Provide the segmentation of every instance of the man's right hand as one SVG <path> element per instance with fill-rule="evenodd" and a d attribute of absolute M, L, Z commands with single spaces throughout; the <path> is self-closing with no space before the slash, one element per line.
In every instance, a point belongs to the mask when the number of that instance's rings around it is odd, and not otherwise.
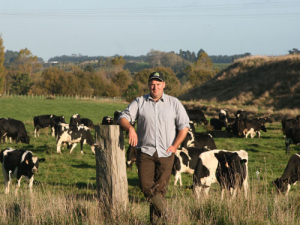
<path fill-rule="evenodd" d="M 134 128 L 135 127 L 131 127 L 130 129 L 129 127 L 129 135 L 128 133 L 129 139 L 129 143 L 130 145 L 135 147 L 138 143 L 138 137 L 136 132 Z"/>

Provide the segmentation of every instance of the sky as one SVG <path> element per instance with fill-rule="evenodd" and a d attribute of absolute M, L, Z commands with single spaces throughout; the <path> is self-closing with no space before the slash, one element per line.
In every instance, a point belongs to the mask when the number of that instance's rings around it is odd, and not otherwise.
<path fill-rule="evenodd" d="M 25 48 L 29 49 L 32 54 L 42 58 L 46 61 L 55 56 L 78 54 L 92 56 L 100 56 L 129 55 L 134 56 L 147 55 L 152 49 L 164 52 L 173 51 L 177 53 L 181 50 L 197 53 L 201 48 L 209 55 L 229 55 L 249 53 L 253 55 L 267 55 L 271 56 L 284 55 L 294 48 L 300 49 L 300 0 L 204 0 L 154 0 L 148 1 L 138 0 L 14 0 L 0 0 L 0 31 L 4 44 L 5 50 L 18 51 Z"/>

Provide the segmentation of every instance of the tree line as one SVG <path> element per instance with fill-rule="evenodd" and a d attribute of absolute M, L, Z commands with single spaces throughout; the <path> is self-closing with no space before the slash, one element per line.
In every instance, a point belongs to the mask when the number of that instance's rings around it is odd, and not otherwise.
<path fill-rule="evenodd" d="M 163 52 L 151 49 L 147 55 L 138 57 L 116 55 L 112 57 L 90 57 L 79 55 L 54 57 L 50 60 L 56 60 L 56 63 L 44 63 L 42 59 L 32 54 L 30 50 L 26 48 L 16 52 L 5 50 L 2 37 L 0 35 L 0 94 L 25 94 L 69 95 L 102 96 L 112 97 L 117 96 L 123 96 L 130 101 L 137 96 L 142 95 L 148 92 L 147 80 L 150 73 L 154 71 L 158 71 L 162 73 L 166 80 L 166 84 L 165 93 L 178 96 L 203 83 L 215 76 L 219 71 L 213 67 L 214 63 L 212 59 L 204 50 L 200 49 L 196 55 L 194 52 L 184 51 L 180 50 L 179 54 L 172 52 Z M 71 58 L 77 61 L 69 60 Z"/>

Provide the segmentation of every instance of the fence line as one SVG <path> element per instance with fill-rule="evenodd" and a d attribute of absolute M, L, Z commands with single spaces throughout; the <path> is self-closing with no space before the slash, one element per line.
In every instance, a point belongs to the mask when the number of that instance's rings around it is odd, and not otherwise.
<path fill-rule="evenodd" d="M 119 96 L 114 97 L 100 96 L 91 96 L 73 95 L 33 95 L 35 94 L 27 95 L 21 95 L 7 94 L 9 95 L 4 94 L 0 97 L 5 98 L 10 98 L 29 99 L 64 99 L 83 100 L 101 100 L 120 101 L 125 101 L 127 100 L 123 97 Z"/>

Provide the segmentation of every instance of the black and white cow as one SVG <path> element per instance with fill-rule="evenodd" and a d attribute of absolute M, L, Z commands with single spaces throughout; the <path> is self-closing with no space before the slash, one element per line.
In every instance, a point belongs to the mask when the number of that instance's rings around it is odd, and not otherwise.
<path fill-rule="evenodd" d="M 221 109 L 219 113 L 219 120 L 224 121 L 227 123 L 228 122 L 229 114 L 227 109 Z"/>
<path fill-rule="evenodd" d="M 114 119 L 113 118 L 108 116 L 104 116 L 102 119 L 102 123 L 100 124 L 105 125 L 114 125 Z"/>
<path fill-rule="evenodd" d="M 33 118 L 34 126 L 34 137 L 39 136 L 39 129 L 42 128 L 50 127 L 52 132 L 52 136 L 56 135 L 55 134 L 55 126 L 60 122 L 65 122 L 65 120 L 64 116 L 48 115 L 39 115 L 41 116 L 36 116 Z"/>
<path fill-rule="evenodd" d="M 32 187 L 34 179 L 34 175 L 38 172 L 39 163 L 45 161 L 44 157 L 39 159 L 39 158 L 33 155 L 31 151 L 24 150 L 20 150 L 8 148 L 1 151 L 0 156 L 0 161 L 2 164 L 2 169 L 4 178 L 5 186 L 5 193 L 8 194 L 10 187 L 11 179 L 16 178 L 17 180 L 17 188 L 14 194 L 17 194 L 19 187 L 20 189 L 21 178 L 26 177 L 29 181 L 29 188 L 32 193 Z"/>
<path fill-rule="evenodd" d="M 257 133 L 257 137 L 260 138 L 260 130 L 267 132 L 266 128 L 264 124 L 265 123 L 259 123 L 255 121 L 247 119 L 244 120 L 244 125 L 245 127 L 243 131 L 244 136 L 247 138 L 250 133 L 251 138 L 255 138 L 254 137 Z"/>
<path fill-rule="evenodd" d="M 73 125 L 77 125 L 77 126 L 81 124 L 81 116 L 79 114 L 75 114 L 73 115 L 72 115 L 70 119 L 70 123 L 68 124 Z"/>
<path fill-rule="evenodd" d="M 203 133 L 196 133 L 189 131 L 186 136 L 183 142 L 182 141 L 181 147 L 186 147 L 184 148 L 190 147 L 207 148 L 212 150 L 217 148 L 213 138 L 211 134 Z"/>
<path fill-rule="evenodd" d="M 90 129 L 94 129 L 94 123 L 92 122 L 93 121 L 87 118 L 81 118 L 81 123 L 79 124 L 83 124 L 83 125 L 88 127 Z"/>
<path fill-rule="evenodd" d="M 242 109 L 240 111 L 239 109 L 236 113 L 236 118 L 245 119 L 247 119 L 248 112 Z"/>
<path fill-rule="evenodd" d="M 0 125 L 0 136 L 1 138 L 6 137 L 12 138 L 16 143 L 20 142 L 28 144 L 30 140 L 25 127 L 24 123 L 21 121 L 13 119 L 8 119 L 6 120 L 1 122 Z"/>
<path fill-rule="evenodd" d="M 61 134 L 58 135 L 57 144 L 57 153 L 61 153 L 61 147 L 62 143 L 67 143 L 72 146 L 71 147 L 70 153 L 72 153 L 73 149 L 76 147 L 77 143 L 81 143 L 81 153 L 84 154 L 82 149 L 84 144 L 88 143 L 91 147 L 92 152 L 95 154 L 95 151 L 94 140 L 90 132 L 89 128 L 83 125 L 75 126 L 77 125 L 69 125 L 69 128 L 65 127 Z"/>
<path fill-rule="evenodd" d="M 291 184 L 294 184 L 294 186 L 299 179 L 300 175 L 300 156 L 299 154 L 295 154 L 291 156 L 285 169 L 281 177 L 279 178 L 278 178 L 272 182 L 273 184 L 276 188 L 279 193 L 285 193 L 285 196 L 288 196 L 289 191 L 291 188 Z"/>
<path fill-rule="evenodd" d="M 203 122 L 206 126 L 208 123 L 208 122 L 202 110 L 200 109 L 187 109 L 186 111 L 190 120 L 194 122 L 198 125 L 199 125 Z"/>
<path fill-rule="evenodd" d="M 289 128 L 288 130 L 287 128 L 285 140 L 286 150 L 286 154 L 289 154 L 290 152 L 290 144 L 292 143 L 296 145 L 299 145 L 300 143 L 300 128 Z"/>
<path fill-rule="evenodd" d="M 172 168 L 172 173 L 175 177 L 174 184 L 174 186 L 176 186 L 179 179 L 180 186 L 182 186 L 181 172 L 182 173 L 184 173 L 193 174 L 200 154 L 206 151 L 210 150 L 206 148 L 188 147 L 186 148 L 182 147 L 181 149 L 177 149 L 175 153 L 173 169 Z"/>
<path fill-rule="evenodd" d="M 193 180 L 193 192 L 196 198 L 199 199 L 203 196 L 201 192 L 204 192 L 207 198 L 212 183 L 218 182 L 221 187 L 221 199 L 223 199 L 225 190 L 229 190 L 233 197 L 237 194 L 237 190 L 243 187 L 245 197 L 247 197 L 248 181 L 248 153 L 243 150 L 236 151 L 218 150 L 211 150 L 200 154 L 198 160 L 194 173 Z"/>

